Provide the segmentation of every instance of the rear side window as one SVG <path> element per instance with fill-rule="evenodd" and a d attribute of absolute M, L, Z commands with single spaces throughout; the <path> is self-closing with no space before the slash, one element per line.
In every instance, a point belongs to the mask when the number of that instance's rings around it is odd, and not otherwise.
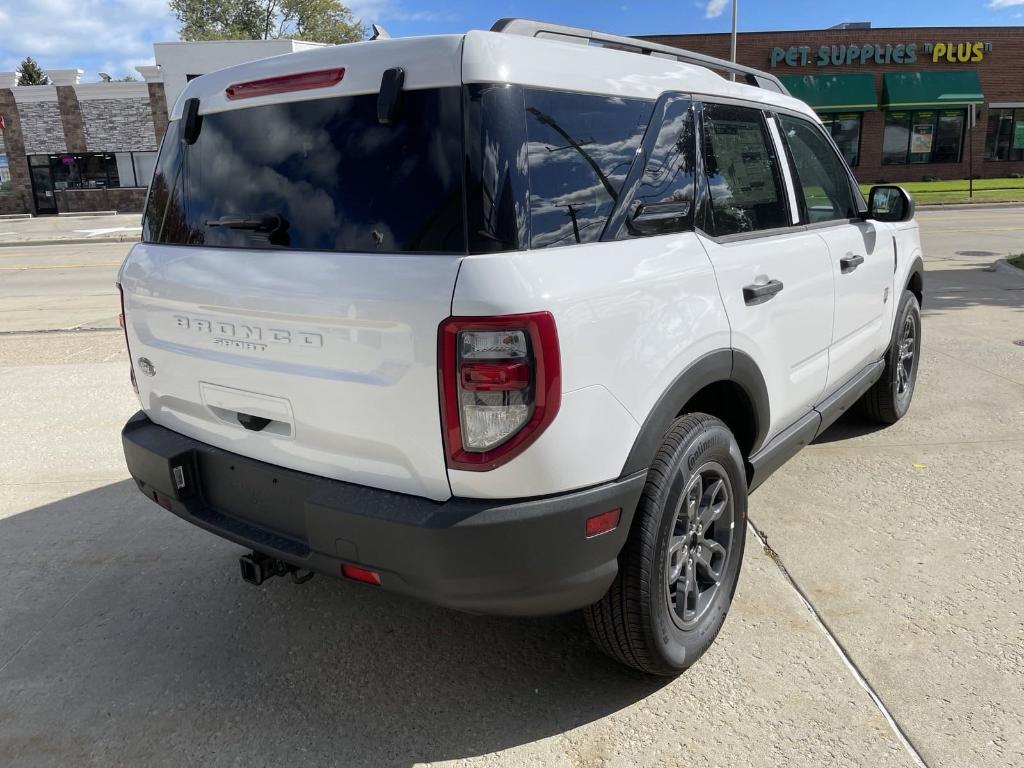
<path fill-rule="evenodd" d="M 807 219 L 810 223 L 855 218 L 857 211 L 850 180 L 846 167 L 821 130 L 810 122 L 786 115 L 779 115 L 779 121 L 796 170 L 796 186 L 802 195 L 807 214 Z"/>
<path fill-rule="evenodd" d="M 708 104 L 703 111 L 704 159 L 711 205 L 711 227 L 715 235 L 721 236 L 787 226 L 789 221 L 777 160 L 768 137 L 761 112 L 757 109 L 730 105 Z"/>
<path fill-rule="evenodd" d="M 695 146 L 694 123 L 690 100 L 685 97 L 675 97 L 668 100 L 632 202 L 628 230 L 634 236 L 674 233 L 690 229 L 692 222 L 695 176 Z"/>
<path fill-rule="evenodd" d="M 609 96 L 526 90 L 525 100 L 530 196 L 530 248 L 539 248 L 597 241 L 618 198 L 651 116 L 653 102 Z"/>
<path fill-rule="evenodd" d="M 143 237 L 148 242 L 248 248 L 277 248 L 394 253 L 417 252 L 464 253 L 466 249 L 463 207 L 463 156 L 461 91 L 460 87 L 404 91 L 400 119 L 393 126 L 378 123 L 376 94 L 260 106 L 204 115 L 198 141 L 187 147 L 180 142 L 180 120 L 170 124 L 158 162 L 146 211 Z"/>

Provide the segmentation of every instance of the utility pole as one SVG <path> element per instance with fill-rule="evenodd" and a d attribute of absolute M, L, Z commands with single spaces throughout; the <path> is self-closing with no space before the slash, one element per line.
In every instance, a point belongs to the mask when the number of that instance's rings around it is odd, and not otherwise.
<path fill-rule="evenodd" d="M 730 58 L 732 63 L 737 63 L 737 24 L 738 0 L 732 0 L 732 20 L 731 35 Z M 735 82 L 735 73 L 731 73 L 731 79 Z"/>

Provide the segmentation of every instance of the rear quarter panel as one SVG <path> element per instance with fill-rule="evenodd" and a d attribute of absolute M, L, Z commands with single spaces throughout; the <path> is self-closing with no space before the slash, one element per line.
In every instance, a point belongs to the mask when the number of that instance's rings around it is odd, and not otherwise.
<path fill-rule="evenodd" d="M 492 497 L 538 495 L 588 486 L 618 477 L 643 422 L 656 401 L 688 363 L 709 351 L 729 347 L 729 328 L 711 265 L 694 232 L 677 235 L 469 257 L 463 260 L 453 299 L 452 315 L 469 316 L 545 311 L 554 314 L 558 332 L 562 370 L 562 406 L 553 424 L 530 448 L 507 464 L 489 472 L 448 471 L 454 496 Z"/>

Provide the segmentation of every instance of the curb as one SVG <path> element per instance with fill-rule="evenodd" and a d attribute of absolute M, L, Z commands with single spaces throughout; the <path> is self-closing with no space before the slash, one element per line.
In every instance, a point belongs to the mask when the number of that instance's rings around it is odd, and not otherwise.
<path fill-rule="evenodd" d="M 915 198 L 914 201 L 917 208 L 922 209 L 954 210 L 965 209 L 1005 208 L 1024 207 L 1024 202 L 995 202 L 963 203 L 931 203 L 923 202 Z"/>
<path fill-rule="evenodd" d="M 6 241 L 0 242 L 0 248 L 29 248 L 33 246 L 80 246 L 89 243 L 136 243 L 140 240 L 138 236 L 130 237 L 119 234 L 119 236 L 111 236 L 103 238 L 51 238 L 47 240 L 36 240 Z"/>

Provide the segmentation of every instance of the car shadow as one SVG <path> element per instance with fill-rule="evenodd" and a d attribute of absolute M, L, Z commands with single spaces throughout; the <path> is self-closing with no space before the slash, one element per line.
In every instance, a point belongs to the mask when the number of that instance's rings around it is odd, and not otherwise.
<path fill-rule="evenodd" d="M 397 766 L 480 755 L 555 736 L 643 700 L 668 682 L 631 673 L 602 656 L 591 644 L 579 615 L 520 620 L 475 616 L 439 609 L 367 587 L 321 577 L 299 587 L 279 577 L 257 588 L 240 581 L 236 560 L 243 550 L 195 528 L 146 501 L 129 480 L 98 488 L 0 520 L 0 558 L 8 575 L 0 587 L 0 764 L 191 764 Z"/>

